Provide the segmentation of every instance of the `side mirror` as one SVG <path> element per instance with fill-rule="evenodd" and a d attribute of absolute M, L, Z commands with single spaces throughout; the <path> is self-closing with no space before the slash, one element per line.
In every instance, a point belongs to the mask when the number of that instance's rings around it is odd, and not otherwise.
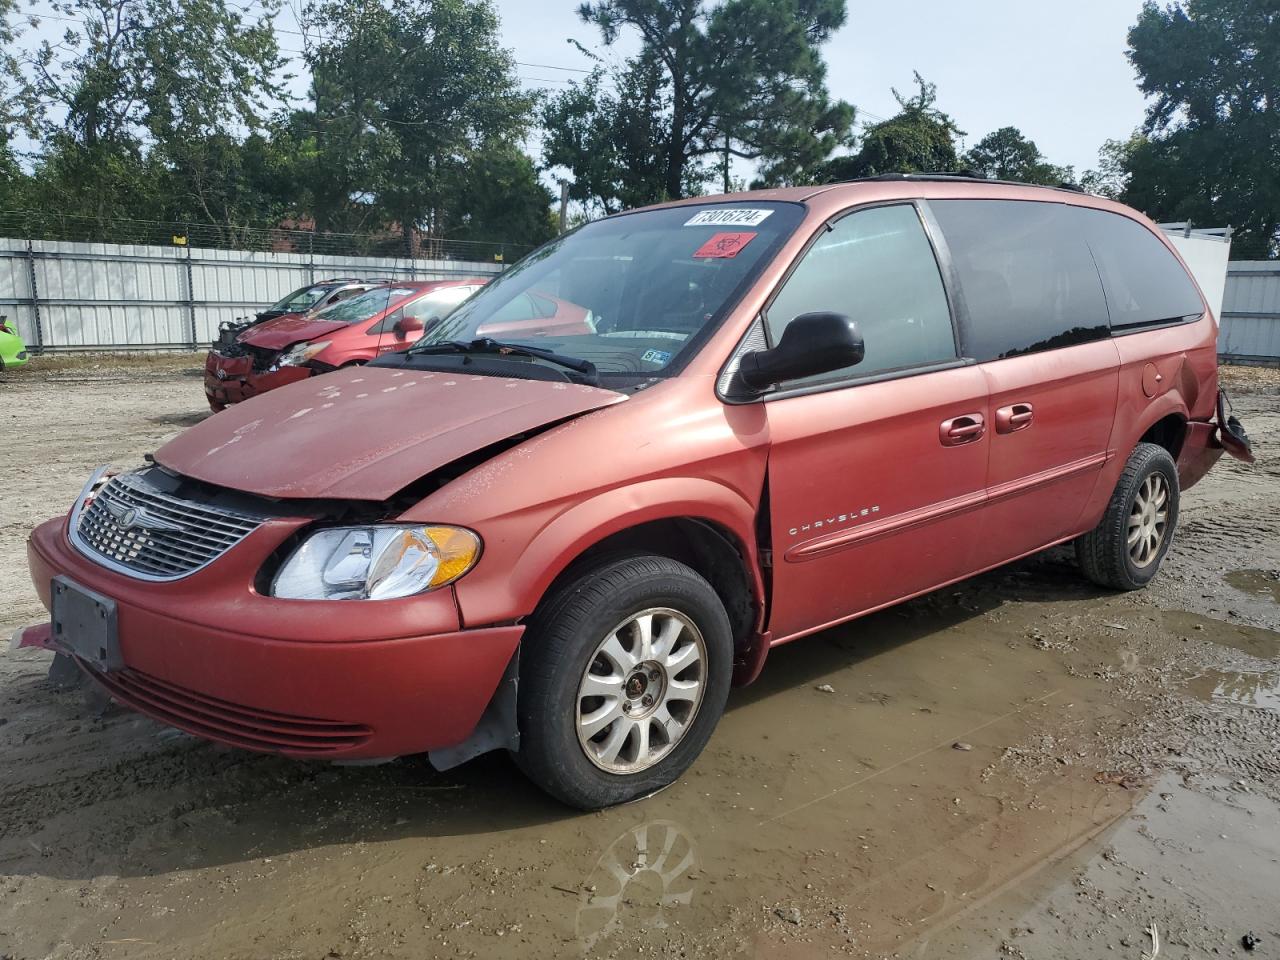
<path fill-rule="evenodd" d="M 753 391 L 758 391 L 781 382 L 808 377 L 837 370 L 859 363 L 864 358 L 865 346 L 855 321 L 845 315 L 832 312 L 814 312 L 799 315 L 787 325 L 779 342 L 772 349 L 747 353 L 741 358 L 738 375 L 742 383 Z"/>
<path fill-rule="evenodd" d="M 397 337 L 403 340 L 410 332 L 421 332 L 423 329 L 423 324 L 420 318 L 413 316 L 402 314 L 396 321 L 393 328 Z"/>

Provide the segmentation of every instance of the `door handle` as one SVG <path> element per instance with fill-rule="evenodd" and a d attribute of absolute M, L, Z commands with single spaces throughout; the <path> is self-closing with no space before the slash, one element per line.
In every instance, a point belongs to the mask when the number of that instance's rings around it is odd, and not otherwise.
<path fill-rule="evenodd" d="M 1008 434 L 1024 429 L 1032 424 L 1034 414 L 1032 405 L 1028 403 L 1018 403 L 999 408 L 996 412 L 996 425 L 997 433 Z"/>
<path fill-rule="evenodd" d="M 985 434 L 985 416 L 981 413 L 972 413 L 953 418 L 942 422 L 939 429 L 940 441 L 943 446 L 956 446 L 977 441 Z"/>

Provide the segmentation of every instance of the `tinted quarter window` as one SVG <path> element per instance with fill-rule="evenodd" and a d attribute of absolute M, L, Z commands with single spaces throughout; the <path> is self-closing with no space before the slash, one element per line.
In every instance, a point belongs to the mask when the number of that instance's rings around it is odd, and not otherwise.
<path fill-rule="evenodd" d="M 946 238 L 968 311 L 968 327 L 961 332 L 964 355 L 984 362 L 1108 337 L 1108 313 L 1101 280 L 1083 231 L 1068 205 L 1037 202 L 989 200 L 932 200 L 929 205 Z"/>
<path fill-rule="evenodd" d="M 1120 329 L 1202 315 L 1205 309 L 1199 293 L 1183 266 L 1158 237 L 1142 224 L 1122 215 L 1105 211 L 1076 207 L 1071 209 L 1072 216 L 1084 231 L 1103 280 L 1112 328 Z"/>
<path fill-rule="evenodd" d="M 821 380 L 837 379 L 852 373 L 860 376 L 957 358 L 948 303 L 935 256 L 914 206 L 896 205 L 858 211 L 839 220 L 810 247 L 769 308 L 765 319 L 771 343 L 776 344 L 790 320 L 804 313 L 828 310 L 845 314 L 857 320 L 866 348 L 864 360 L 854 368 L 821 376 Z"/>

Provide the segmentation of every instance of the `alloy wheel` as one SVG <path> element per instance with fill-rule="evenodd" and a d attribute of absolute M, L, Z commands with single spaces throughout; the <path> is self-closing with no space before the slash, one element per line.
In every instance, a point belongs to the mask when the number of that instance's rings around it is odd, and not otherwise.
<path fill-rule="evenodd" d="M 702 634 L 687 616 L 671 608 L 652 608 L 634 614 L 604 637 L 590 658 L 576 697 L 576 724 L 579 742 L 588 759 L 600 769 L 616 774 L 632 774 L 648 769 L 668 755 L 691 728 L 706 690 L 707 649 Z"/>
<path fill-rule="evenodd" d="M 1132 505 L 1128 525 L 1127 543 L 1130 557 L 1137 568 L 1143 568 L 1152 563 L 1158 556 L 1168 528 L 1169 502 L 1169 483 L 1163 473 L 1153 471 L 1139 488 Z"/>

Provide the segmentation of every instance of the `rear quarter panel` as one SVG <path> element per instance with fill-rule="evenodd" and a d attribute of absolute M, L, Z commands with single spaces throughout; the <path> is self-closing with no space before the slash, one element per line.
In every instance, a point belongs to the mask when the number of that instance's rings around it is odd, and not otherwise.
<path fill-rule="evenodd" d="M 1207 309 L 1203 318 L 1195 322 L 1115 336 L 1114 340 L 1120 359 L 1119 384 L 1116 414 L 1109 447 L 1112 457 L 1104 469 L 1082 518 L 1082 529 L 1092 529 L 1100 519 L 1128 458 L 1145 433 L 1163 418 L 1173 415 L 1185 421 L 1209 421 L 1214 413 L 1217 391 L 1217 324 Z M 1149 365 L 1155 368 L 1155 376 L 1146 371 Z M 1144 389 L 1144 376 L 1152 396 Z"/>

